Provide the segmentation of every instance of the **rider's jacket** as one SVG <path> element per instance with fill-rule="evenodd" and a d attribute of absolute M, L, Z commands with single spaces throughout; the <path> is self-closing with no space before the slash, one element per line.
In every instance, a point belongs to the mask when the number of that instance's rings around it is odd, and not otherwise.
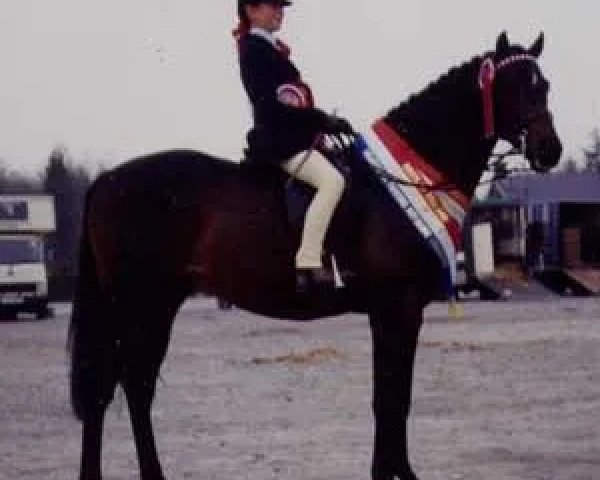
<path fill-rule="evenodd" d="M 249 156 L 262 161 L 279 162 L 286 160 L 299 153 L 312 147 L 325 124 L 327 116 L 324 112 L 314 107 L 311 90 L 302 80 L 299 72 L 288 57 L 289 51 L 271 42 L 263 36 L 248 32 L 239 41 L 239 53 L 240 71 L 243 84 L 253 108 L 254 126 L 248 133 Z"/>

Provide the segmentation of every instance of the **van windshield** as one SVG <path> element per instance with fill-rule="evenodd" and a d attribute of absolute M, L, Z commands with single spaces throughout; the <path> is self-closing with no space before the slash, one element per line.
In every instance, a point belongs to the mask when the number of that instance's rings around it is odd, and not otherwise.
<path fill-rule="evenodd" d="M 0 264 L 33 263 L 43 262 L 43 255 L 40 242 L 33 239 L 0 239 Z"/>

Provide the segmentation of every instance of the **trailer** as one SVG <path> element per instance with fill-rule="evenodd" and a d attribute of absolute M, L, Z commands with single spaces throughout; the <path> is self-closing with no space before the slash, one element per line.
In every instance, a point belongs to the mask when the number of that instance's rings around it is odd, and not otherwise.
<path fill-rule="evenodd" d="M 46 238 L 56 230 L 54 198 L 48 195 L 0 195 L 0 315 L 5 316 L 15 316 L 21 312 L 33 313 L 39 318 L 48 317 L 51 313 L 48 307 L 48 278 L 46 264 Z"/>
<path fill-rule="evenodd" d="M 481 222 L 469 226 L 467 230 L 470 258 L 469 266 L 467 270 L 467 284 L 469 289 L 478 291 L 480 299 L 489 300 L 526 300 L 552 297 L 556 295 L 541 283 L 524 268 L 523 255 L 524 248 L 522 236 L 515 227 L 499 229 L 490 222 Z M 493 218 L 500 218 L 507 216 L 496 214 Z M 520 214 L 514 218 L 521 218 Z"/>

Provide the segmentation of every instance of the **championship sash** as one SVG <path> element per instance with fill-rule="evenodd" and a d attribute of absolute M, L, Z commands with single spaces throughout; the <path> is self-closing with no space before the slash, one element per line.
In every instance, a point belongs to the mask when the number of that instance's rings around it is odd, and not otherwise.
<path fill-rule="evenodd" d="M 457 253 L 462 250 L 462 227 L 470 201 L 456 187 L 452 187 L 444 176 L 430 165 L 418 154 L 391 128 L 383 120 L 379 120 L 367 131 L 357 138 L 356 145 L 365 160 L 376 171 L 383 171 L 387 174 L 378 176 L 397 204 L 407 216 L 428 246 L 433 250 L 440 260 L 445 274 L 445 288 L 450 295 L 457 283 Z M 434 190 L 427 188 L 442 184 L 449 188 Z M 394 177 L 400 180 L 395 182 Z"/>

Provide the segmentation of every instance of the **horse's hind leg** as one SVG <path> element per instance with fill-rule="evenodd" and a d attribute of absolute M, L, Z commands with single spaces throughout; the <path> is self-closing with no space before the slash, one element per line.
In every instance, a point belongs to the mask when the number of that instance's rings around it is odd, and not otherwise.
<path fill-rule="evenodd" d="M 81 419 L 83 424 L 80 480 L 99 480 L 102 478 L 101 473 L 101 458 L 102 436 L 105 413 L 113 397 L 115 387 L 117 382 L 116 377 L 110 372 L 101 372 L 99 375 L 102 380 L 88 389 L 89 395 L 86 402 L 81 411 Z M 102 373 L 111 373 L 110 378 Z"/>
<path fill-rule="evenodd" d="M 106 406 L 98 404 L 95 412 L 88 412 L 83 419 L 83 436 L 81 460 L 80 480 L 101 480 L 101 449 L 103 424 Z"/>
<path fill-rule="evenodd" d="M 151 408 L 155 393 L 156 382 L 162 362 L 166 353 L 172 325 L 176 311 L 184 297 L 167 299 L 159 303 L 152 299 L 160 298 L 160 294 L 146 294 L 144 298 L 130 303 L 127 309 L 127 331 L 124 337 L 124 348 L 122 384 L 126 395 L 140 468 L 141 480 L 165 480 L 157 453 L 151 420 Z"/>
<path fill-rule="evenodd" d="M 151 420 L 151 406 L 154 395 L 155 385 L 155 381 L 148 378 L 144 381 L 140 381 L 129 378 L 125 384 L 125 389 L 131 420 L 142 480 L 164 480 L 164 477 L 156 449 L 155 442 Z"/>
<path fill-rule="evenodd" d="M 73 351 L 73 369 L 71 374 L 72 390 L 72 397 L 77 416 L 83 422 L 80 480 L 101 480 L 101 458 L 102 436 L 105 413 L 113 397 L 118 378 L 118 369 L 115 345 L 110 326 L 98 320 L 103 317 L 102 301 L 98 301 L 97 310 L 98 316 L 91 315 L 86 322 L 80 322 L 74 334 Z"/>

